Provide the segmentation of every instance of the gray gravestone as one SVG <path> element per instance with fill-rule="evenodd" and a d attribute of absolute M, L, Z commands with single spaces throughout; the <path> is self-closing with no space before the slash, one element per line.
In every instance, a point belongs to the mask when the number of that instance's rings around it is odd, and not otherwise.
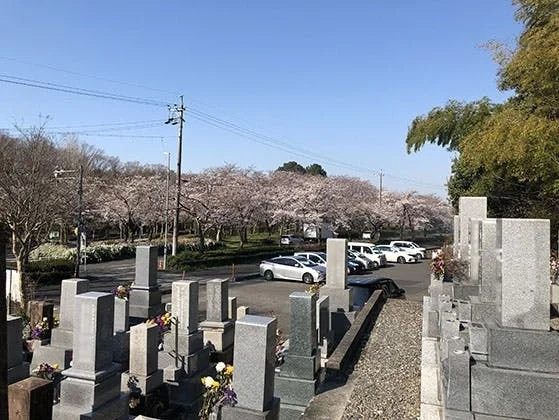
<path fill-rule="evenodd" d="M 469 273 L 470 277 L 470 281 L 475 284 L 479 283 L 480 269 L 480 260 L 481 238 L 481 232 L 482 220 L 478 219 L 470 219 L 470 264 L 470 271 Z"/>
<path fill-rule="evenodd" d="M 8 384 L 14 383 L 29 377 L 29 363 L 23 362 L 22 341 L 22 330 L 23 326 L 21 317 L 15 317 L 7 314 L 7 354 L 8 364 L 7 366 Z"/>
<path fill-rule="evenodd" d="M 481 287 L 480 290 L 480 298 L 482 302 L 495 302 L 496 298 L 497 266 L 497 244 L 496 223 L 496 219 L 487 219 L 482 221 L 481 233 L 480 270 Z"/>
<path fill-rule="evenodd" d="M 318 385 L 318 373 L 320 369 L 320 359 L 317 355 L 316 310 L 316 294 L 301 292 L 294 292 L 289 295 L 291 305 L 289 351 L 285 357 L 285 361 L 276 377 L 275 394 L 282 400 L 282 411 L 302 412 L 314 396 Z"/>
<path fill-rule="evenodd" d="M 121 377 L 118 364 L 113 363 L 113 348 L 114 298 L 111 293 L 88 292 L 76 296 L 74 308 L 74 347 L 72 367 L 62 372 L 66 378 L 61 383 L 60 403 L 53 408 L 53 417 L 59 419 L 75 419 L 87 417 L 99 418 L 126 419 L 128 414 L 127 395 L 120 392 L 120 385 Z"/>
<path fill-rule="evenodd" d="M 446 401 L 446 407 L 453 409 L 465 411 L 470 411 L 470 355 L 468 351 L 461 349 L 451 350 L 449 347 L 448 362 L 448 379 Z"/>
<path fill-rule="evenodd" d="M 195 410 L 200 403 L 200 399 L 204 390 L 201 380 L 202 376 L 210 375 L 209 371 L 210 365 L 210 350 L 208 346 L 204 346 L 203 339 L 203 333 L 199 328 L 199 284 L 195 281 L 174 281 L 172 285 L 172 313 L 173 313 L 171 330 L 164 335 L 164 351 L 158 353 L 158 365 L 163 371 L 163 378 L 166 383 L 170 402 L 187 410 Z"/>
<path fill-rule="evenodd" d="M 114 299 L 114 324 L 113 329 L 114 333 L 113 356 L 113 361 L 120 364 L 125 371 L 128 367 L 130 351 L 129 304 L 128 299 L 122 299 L 115 296 Z"/>
<path fill-rule="evenodd" d="M 145 395 L 151 392 L 163 383 L 163 371 L 158 368 L 158 359 L 159 327 L 156 325 L 148 325 L 144 323 L 131 328 L 130 333 L 130 354 L 129 371 L 122 375 L 121 384 L 121 390 L 125 392 L 136 390 Z"/>
<path fill-rule="evenodd" d="M 327 280 L 326 285 L 320 289 L 321 296 L 329 296 L 331 319 L 331 323 L 334 345 L 341 339 L 353 322 L 355 315 L 353 311 L 353 289 L 347 288 L 346 284 L 347 274 L 347 239 L 342 239 L 328 238 L 327 243 Z M 335 275 L 331 278 L 331 273 Z"/>
<path fill-rule="evenodd" d="M 470 240 L 469 233 L 470 219 L 487 219 L 487 197 L 460 197 L 459 200 L 460 233 L 460 258 L 465 261 L 469 260 L 470 250 Z"/>
<path fill-rule="evenodd" d="M 318 340 L 320 349 L 321 357 L 325 358 L 330 355 L 331 340 L 331 329 L 329 305 L 329 296 L 322 296 L 317 299 L 316 310 Z"/>
<path fill-rule="evenodd" d="M 550 220 L 538 219 L 497 219 L 497 246 L 501 251 L 501 257 L 497 262 L 497 319 L 501 326 L 508 327 L 542 330 L 549 330 L 550 280 L 549 268 L 550 254 Z"/>
<path fill-rule="evenodd" d="M 327 281 L 326 286 L 330 287 L 330 288 L 345 289 L 347 284 L 347 239 L 327 238 Z"/>
<path fill-rule="evenodd" d="M 455 254 L 455 255 L 459 255 L 460 239 L 460 216 L 458 215 L 454 215 L 453 218 L 453 250 Z"/>
<path fill-rule="evenodd" d="M 237 298 L 235 297 L 229 297 L 228 302 L 228 316 L 231 320 L 236 321 L 237 317 Z"/>
<path fill-rule="evenodd" d="M 129 293 L 130 311 L 130 316 L 135 324 L 159 314 L 163 311 L 164 306 L 161 301 L 161 292 L 157 280 L 157 266 L 158 250 L 157 246 L 138 246 L 136 249 L 135 280 Z"/>
<path fill-rule="evenodd" d="M 235 348 L 234 352 L 235 370 L 233 377 L 233 386 L 238 396 L 238 404 L 234 407 L 222 407 L 222 420 L 255 419 L 277 419 L 279 414 L 279 399 L 274 397 L 276 332 L 277 328 L 277 320 L 273 318 L 251 315 L 247 315 L 236 322 L 235 333 Z"/>
<path fill-rule="evenodd" d="M 236 319 L 238 320 L 247 315 L 250 313 L 250 307 L 246 306 L 240 306 L 237 308 L 237 312 Z"/>
<path fill-rule="evenodd" d="M 36 369 L 41 363 L 58 364 L 61 369 L 65 369 L 69 367 L 72 359 L 73 345 L 74 314 L 75 298 L 79 295 L 89 291 L 89 280 L 85 279 L 67 279 L 62 281 L 59 314 L 59 327 L 52 329 L 50 345 L 36 347 L 34 351 L 31 366 L 32 370 Z"/>
<path fill-rule="evenodd" d="M 207 319 L 200 324 L 200 328 L 203 332 L 204 336 L 204 343 L 211 345 L 214 351 L 221 354 L 215 356 L 221 361 L 231 363 L 233 354 L 234 328 L 234 322 L 228 318 L 228 287 L 229 281 L 226 279 L 216 279 L 206 282 L 207 310 L 206 308 Z"/>
<path fill-rule="evenodd" d="M 203 332 L 199 330 L 199 283 L 195 281 L 174 281 L 172 285 L 172 301 L 173 317 L 177 322 L 171 326 L 171 331 L 165 335 L 164 344 L 164 352 L 159 352 L 159 365 L 164 371 L 164 378 L 173 382 L 177 382 L 181 374 L 192 375 L 199 371 L 198 367 L 209 366 L 209 352 L 204 348 L 203 337 Z M 177 365 L 176 351 L 180 360 Z"/>
<path fill-rule="evenodd" d="M 74 317 L 73 319 L 75 297 L 78 295 L 89 291 L 89 280 L 85 279 L 68 279 L 61 282 L 61 291 L 59 315 L 59 326 L 52 331 L 52 336 L 51 345 L 67 348 L 72 348 L 73 342 L 73 337 Z"/>

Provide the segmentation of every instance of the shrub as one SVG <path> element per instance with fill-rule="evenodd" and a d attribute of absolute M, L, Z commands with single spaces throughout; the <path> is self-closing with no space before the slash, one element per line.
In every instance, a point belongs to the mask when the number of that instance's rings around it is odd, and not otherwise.
<path fill-rule="evenodd" d="M 211 267 L 234 264 L 242 264 L 259 262 L 264 259 L 279 255 L 290 255 L 294 253 L 295 247 L 287 246 L 271 245 L 273 246 L 263 246 L 259 248 L 223 249 L 213 250 L 202 253 L 195 251 L 183 251 L 174 256 L 169 257 L 168 264 L 168 268 L 172 270 L 187 271 L 197 268 L 202 268 Z"/>
<path fill-rule="evenodd" d="M 60 259 L 50 260 L 30 261 L 27 267 L 27 271 L 23 273 L 23 275 L 27 282 L 44 285 L 53 284 L 59 284 L 64 279 L 71 278 L 74 273 L 74 262 L 70 260 Z"/>

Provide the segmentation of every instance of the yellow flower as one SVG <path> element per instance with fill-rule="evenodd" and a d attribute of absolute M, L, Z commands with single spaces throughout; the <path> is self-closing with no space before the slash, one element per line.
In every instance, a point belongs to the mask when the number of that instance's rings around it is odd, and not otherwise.
<path fill-rule="evenodd" d="M 59 365 L 55 363 L 55 364 L 52 365 L 53 369 L 56 369 L 54 370 L 58 369 L 58 367 Z"/>
<path fill-rule="evenodd" d="M 219 388 L 220 384 L 219 382 L 214 380 L 212 384 L 210 385 L 214 388 Z"/>
<path fill-rule="evenodd" d="M 208 377 L 203 377 L 201 380 L 205 387 L 208 388 L 210 388 L 215 385 L 214 384 L 215 381 L 214 380 L 211 376 L 206 376 Z"/>
<path fill-rule="evenodd" d="M 225 369 L 224 374 L 228 376 L 231 375 L 232 375 L 234 369 L 232 365 L 227 365 Z"/>

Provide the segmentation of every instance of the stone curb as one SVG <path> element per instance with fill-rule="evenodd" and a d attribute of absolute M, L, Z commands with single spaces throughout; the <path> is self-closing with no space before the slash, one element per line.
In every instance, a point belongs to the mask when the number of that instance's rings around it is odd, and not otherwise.
<path fill-rule="evenodd" d="M 233 282 L 238 282 L 251 279 L 260 277 L 260 273 L 249 273 L 251 274 L 247 274 L 236 276 Z M 172 290 L 172 282 L 168 282 L 170 283 L 165 283 L 160 285 L 161 294 L 166 295 L 171 294 Z"/>

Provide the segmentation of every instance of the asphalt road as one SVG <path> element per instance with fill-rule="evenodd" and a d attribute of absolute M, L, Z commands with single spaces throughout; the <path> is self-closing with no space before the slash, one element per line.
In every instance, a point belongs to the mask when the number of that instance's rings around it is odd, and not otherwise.
<path fill-rule="evenodd" d="M 304 291 L 309 287 L 301 282 L 280 281 L 276 280 L 268 282 L 258 276 L 258 264 L 236 266 L 235 270 L 238 280 L 230 283 L 229 290 L 229 296 L 237 296 L 237 306 L 250 306 L 250 313 L 257 315 L 274 316 L 278 318 L 278 326 L 285 335 L 289 335 L 289 294 L 295 291 Z M 361 276 L 384 277 L 392 278 L 398 285 L 406 290 L 406 299 L 422 301 L 422 297 L 426 294 L 429 283 L 429 259 L 413 264 L 390 264 L 386 267 Z M 110 291 L 120 284 L 128 284 L 132 282 L 135 274 L 134 259 L 87 265 L 81 268 L 80 277 L 90 279 L 90 291 Z M 217 279 L 232 278 L 232 267 L 218 267 L 210 269 L 194 271 L 190 273 L 158 272 L 158 281 L 164 293 L 162 302 L 170 302 L 172 296 L 165 292 L 170 290 L 172 282 L 178 280 L 192 280 L 200 282 L 200 320 L 205 319 L 206 301 L 206 291 L 205 284 L 208 280 Z M 33 298 L 50 300 L 58 305 L 60 297 L 60 286 L 46 286 L 37 289 Z"/>

